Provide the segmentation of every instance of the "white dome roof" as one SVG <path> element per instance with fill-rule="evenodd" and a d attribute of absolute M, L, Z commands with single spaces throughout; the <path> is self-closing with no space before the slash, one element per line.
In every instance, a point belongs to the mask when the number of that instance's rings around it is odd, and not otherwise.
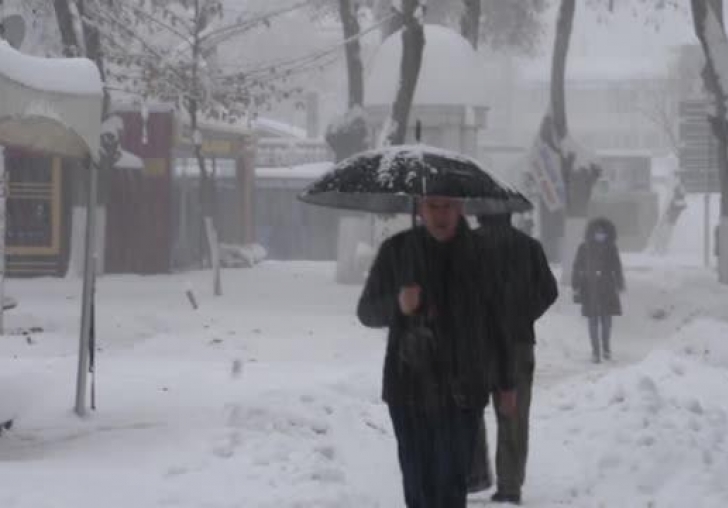
<path fill-rule="evenodd" d="M 446 27 L 438 25 L 425 25 L 425 45 L 422 65 L 414 99 L 414 105 L 446 105 L 487 106 L 486 76 L 484 67 L 475 50 L 460 34 Z M 397 32 L 383 42 L 369 66 L 365 92 L 365 105 L 391 105 L 394 101 L 400 77 L 400 64 L 402 48 L 401 32 Z"/>

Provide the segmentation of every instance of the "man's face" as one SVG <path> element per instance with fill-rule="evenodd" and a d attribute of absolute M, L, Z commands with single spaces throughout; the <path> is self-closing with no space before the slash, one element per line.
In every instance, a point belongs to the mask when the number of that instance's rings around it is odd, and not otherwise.
<path fill-rule="evenodd" d="M 423 199 L 420 203 L 420 214 L 427 230 L 433 238 L 441 242 L 445 242 L 450 240 L 455 237 L 463 209 L 462 203 L 456 199 L 439 197 L 429 197 Z"/>

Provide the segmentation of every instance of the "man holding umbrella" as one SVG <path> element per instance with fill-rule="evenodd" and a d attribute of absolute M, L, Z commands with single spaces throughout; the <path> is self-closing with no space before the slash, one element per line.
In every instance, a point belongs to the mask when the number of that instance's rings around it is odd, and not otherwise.
<path fill-rule="evenodd" d="M 392 147 L 364 152 L 342 162 L 308 187 L 298 198 L 314 205 L 384 214 L 418 212 L 423 225 L 418 227 L 413 215 L 413 228 L 384 241 L 372 266 L 358 306 L 358 317 L 365 326 L 390 329 L 384 366 L 383 397 L 389 408 L 397 441 L 407 508 L 466 508 L 468 475 L 479 421 L 495 384 L 504 415 L 515 412 L 513 360 L 502 310 L 504 283 L 483 239 L 470 229 L 463 214 L 524 212 L 532 207 L 523 195 L 497 181 L 470 158 L 435 148 L 418 145 Z"/>
<path fill-rule="evenodd" d="M 502 412 L 511 414 L 516 406 L 509 355 L 498 304 L 498 280 L 483 261 L 487 255 L 479 238 L 471 231 L 462 215 L 463 203 L 451 198 L 429 197 L 420 200 L 419 211 L 424 226 L 401 233 L 384 242 L 373 265 L 358 306 L 358 317 L 365 326 L 390 328 L 384 368 L 383 397 L 388 405 L 397 441 L 407 507 L 465 508 L 466 504 L 468 475 L 478 424 L 489 397 L 492 376 L 496 377 L 501 390 Z"/>

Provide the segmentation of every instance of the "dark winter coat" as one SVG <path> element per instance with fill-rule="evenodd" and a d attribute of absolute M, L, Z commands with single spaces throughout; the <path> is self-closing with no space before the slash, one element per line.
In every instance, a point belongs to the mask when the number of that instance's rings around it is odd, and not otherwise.
<path fill-rule="evenodd" d="M 605 219 L 596 219 L 587 224 L 585 241 L 579 246 L 573 266 L 572 275 L 572 287 L 580 302 L 583 316 L 621 316 L 622 310 L 619 293 L 624 290 L 625 284 L 621 261 L 616 242 L 616 231 L 613 224 Z M 597 230 L 603 230 L 607 235 L 607 240 L 603 242 L 598 242 L 594 239 L 594 235 Z"/>
<path fill-rule="evenodd" d="M 434 399 L 439 405 L 454 402 L 464 407 L 480 408 L 487 404 L 491 388 L 496 384 L 501 390 L 514 387 L 513 360 L 503 326 L 499 295 L 502 291 L 502 285 L 493 274 L 480 238 L 472 232 L 466 222 L 462 219 L 456 238 L 446 243 L 437 242 L 421 227 L 397 234 L 383 243 L 373 264 L 358 305 L 358 318 L 367 327 L 389 327 L 389 333 L 383 373 L 383 399 L 390 404 L 408 404 L 428 407 Z M 434 349 L 426 375 L 418 372 L 402 359 L 402 350 L 407 342 L 408 332 L 424 321 L 434 333 Z M 401 287 L 416 284 L 423 288 L 423 303 L 417 318 L 404 316 L 399 309 L 398 298 Z"/>
<path fill-rule="evenodd" d="M 510 216 L 493 216 L 479 219 L 481 226 L 477 231 L 483 238 L 490 253 L 499 267 L 499 271 L 506 282 L 505 291 L 508 303 L 505 309 L 509 323 L 507 327 L 510 336 L 518 343 L 535 344 L 534 324 L 558 298 L 558 286 L 539 241 L 511 225 Z"/>

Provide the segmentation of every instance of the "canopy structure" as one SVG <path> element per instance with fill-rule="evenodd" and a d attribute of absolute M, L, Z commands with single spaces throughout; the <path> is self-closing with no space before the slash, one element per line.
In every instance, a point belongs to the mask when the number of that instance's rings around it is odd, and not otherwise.
<path fill-rule="evenodd" d="M 96 160 L 99 151 L 103 88 L 97 67 L 89 59 L 51 59 L 28 56 L 17 51 L 6 43 L 0 41 L 0 143 L 5 146 L 15 146 L 58 155 L 80 158 L 89 155 Z"/>
<path fill-rule="evenodd" d="M 97 171 L 100 143 L 103 85 L 96 65 L 88 59 L 70 59 L 42 58 L 24 55 L 0 39 L 0 146 L 21 148 L 55 155 L 78 158 L 87 161 L 91 172 L 88 203 L 96 203 Z M 95 206 L 88 206 L 85 244 L 85 260 L 76 398 L 76 412 L 81 415 L 85 413 L 86 384 L 89 359 L 93 307 L 92 303 L 95 273 L 94 256 Z M 4 261 L 4 243 L 0 255 Z"/>

